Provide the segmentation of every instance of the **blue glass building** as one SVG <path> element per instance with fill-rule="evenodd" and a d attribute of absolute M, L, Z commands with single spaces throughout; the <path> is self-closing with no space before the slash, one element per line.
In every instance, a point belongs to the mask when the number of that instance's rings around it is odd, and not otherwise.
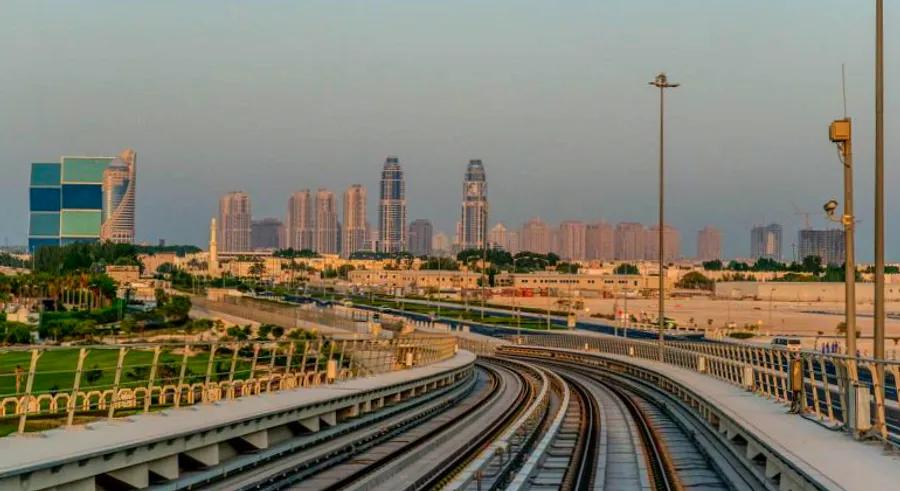
<path fill-rule="evenodd" d="M 63 245 L 75 242 L 94 242 L 100 240 L 103 205 L 103 182 L 104 172 L 114 158 L 108 157 L 85 158 L 81 157 L 62 157 L 59 163 L 33 163 L 31 167 L 29 198 L 29 222 L 28 245 L 30 253 L 45 245 Z"/>

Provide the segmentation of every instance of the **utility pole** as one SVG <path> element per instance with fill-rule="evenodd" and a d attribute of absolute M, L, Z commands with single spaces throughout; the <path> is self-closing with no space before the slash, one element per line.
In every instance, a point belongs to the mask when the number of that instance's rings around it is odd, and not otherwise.
<path fill-rule="evenodd" d="M 875 236 L 874 253 L 875 257 L 874 300 L 874 357 L 879 360 L 883 360 L 885 356 L 884 349 L 885 319 L 884 290 L 884 268 L 885 264 L 884 249 L 884 124 L 883 111 L 884 107 L 883 32 L 883 0 L 876 0 L 876 49 L 875 72 L 875 191 L 874 196 L 875 204 Z M 877 366 L 877 375 L 883 391 L 884 377 L 883 364 Z"/>
<path fill-rule="evenodd" d="M 659 331 L 658 344 L 660 361 L 664 361 L 665 300 L 665 269 L 664 228 L 665 224 L 664 215 L 664 100 L 665 89 L 677 87 L 681 84 L 669 82 L 665 73 L 659 73 L 649 85 L 659 88 L 660 99 L 659 139 L 659 221 L 658 238 L 659 246 L 658 250 L 659 268 L 659 296 L 658 319 Z"/>
<path fill-rule="evenodd" d="M 830 219 L 840 222 L 843 226 L 845 234 L 845 306 L 846 348 L 848 356 L 855 356 L 856 352 L 855 275 L 855 241 L 854 237 L 855 219 L 853 213 L 853 179 L 852 156 L 852 124 L 850 118 L 845 117 L 830 124 L 829 138 L 838 145 L 844 172 L 844 214 L 838 219 L 831 218 L 838 204 L 832 200 L 825 205 L 825 209 Z"/>

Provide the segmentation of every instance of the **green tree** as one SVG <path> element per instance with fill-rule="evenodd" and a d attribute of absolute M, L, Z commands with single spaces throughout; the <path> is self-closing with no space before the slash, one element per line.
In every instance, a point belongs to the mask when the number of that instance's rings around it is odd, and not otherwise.
<path fill-rule="evenodd" d="M 565 274 L 577 274 L 579 270 L 580 266 L 576 263 L 561 262 L 557 264 L 556 269 L 557 272 Z"/>
<path fill-rule="evenodd" d="M 283 337 L 285 333 L 285 329 L 282 327 L 277 325 L 272 327 L 271 334 L 274 339 L 279 339 Z"/>
<path fill-rule="evenodd" d="M 723 269 L 723 265 L 722 260 L 716 259 L 709 261 L 704 261 L 702 264 L 703 268 L 708 271 L 719 271 Z"/>
<path fill-rule="evenodd" d="M 428 257 L 425 261 L 420 264 L 420 270 L 434 270 L 455 271 L 459 271 L 459 263 L 453 259 L 448 257 Z"/>
<path fill-rule="evenodd" d="M 274 326 L 270 324 L 263 324 L 259 326 L 257 333 L 260 340 L 266 340 L 272 332 Z"/>
<path fill-rule="evenodd" d="M 803 258 L 802 265 L 803 271 L 816 275 L 818 275 L 822 270 L 822 261 L 821 257 L 817 256 L 807 256 Z"/>
<path fill-rule="evenodd" d="M 639 273 L 638 267 L 636 265 L 628 263 L 622 263 L 617 266 L 614 270 L 614 274 L 621 275 L 638 275 Z"/>
<path fill-rule="evenodd" d="M 183 322 L 187 320 L 190 311 L 193 306 L 189 297 L 182 295 L 174 295 L 169 300 L 161 309 L 161 311 L 168 321 Z"/>
<path fill-rule="evenodd" d="M 687 289 L 712 290 L 714 286 L 715 282 L 699 272 L 691 271 L 686 274 L 676 283 L 676 287 Z"/>

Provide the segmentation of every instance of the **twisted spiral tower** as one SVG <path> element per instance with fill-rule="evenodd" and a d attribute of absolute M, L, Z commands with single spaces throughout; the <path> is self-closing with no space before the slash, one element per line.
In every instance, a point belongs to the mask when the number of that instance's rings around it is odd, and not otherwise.
<path fill-rule="evenodd" d="M 136 152 L 131 149 L 126 149 L 105 169 L 103 179 L 103 221 L 101 231 L 101 239 L 117 243 L 133 243 L 135 234 L 135 198 Z"/>

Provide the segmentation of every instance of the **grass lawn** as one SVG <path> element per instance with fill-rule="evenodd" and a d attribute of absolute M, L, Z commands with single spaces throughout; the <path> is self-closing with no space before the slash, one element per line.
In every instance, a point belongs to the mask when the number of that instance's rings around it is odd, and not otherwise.
<path fill-rule="evenodd" d="M 38 360 L 34 382 L 33 393 L 41 393 L 53 390 L 67 391 L 73 388 L 79 348 L 44 351 Z M 84 363 L 80 389 L 86 391 L 92 388 L 107 389 L 113 384 L 119 349 L 102 349 L 96 348 L 89 351 Z M 24 391 L 31 357 L 31 352 L 8 351 L 0 353 L 0 398 L 16 394 L 16 366 L 21 367 L 20 391 Z M 120 385 L 124 387 L 146 386 L 153 355 L 153 350 L 134 349 L 128 351 L 125 357 Z M 157 383 L 163 378 L 178 377 L 183 355 L 166 348 L 160 353 Z M 202 351 L 188 357 L 186 375 L 190 380 L 205 377 L 209 356 L 209 351 Z M 236 378 L 247 378 L 250 362 L 239 357 L 236 369 Z M 226 367 L 226 372 L 230 368 L 231 354 L 216 355 L 213 370 L 216 371 L 216 364 Z M 271 359 L 268 351 L 260 351 L 258 366 L 266 366 Z M 94 381 L 88 382 L 86 374 L 92 370 L 99 370 L 103 373 Z M 175 383 L 174 379 L 166 383 Z"/>

